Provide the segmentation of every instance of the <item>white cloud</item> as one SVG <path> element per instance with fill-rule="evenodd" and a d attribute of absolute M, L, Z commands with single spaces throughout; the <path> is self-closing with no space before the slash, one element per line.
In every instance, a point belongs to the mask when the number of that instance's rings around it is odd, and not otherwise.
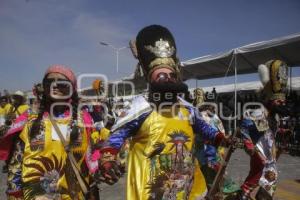
<path fill-rule="evenodd" d="M 113 51 L 107 47 L 99 45 L 99 41 L 104 41 L 119 46 L 127 45 L 129 40 L 136 34 L 130 32 L 131 23 L 129 18 L 115 18 L 101 10 L 96 13 L 92 13 L 85 10 L 81 9 L 83 1 L 69 1 L 69 3 L 61 3 L 61 1 L 40 1 L 30 0 L 29 2 L 18 0 L 13 1 L 7 0 L 0 4 L 0 44 L 0 71 L 1 76 L 0 81 L 1 89 L 7 88 L 12 90 L 21 89 L 30 89 L 33 83 L 42 79 L 43 74 L 47 66 L 51 64 L 60 63 L 70 65 L 76 73 L 88 73 L 92 72 L 108 74 L 110 78 L 114 79 L 131 73 L 136 62 L 132 57 L 128 49 L 120 53 L 120 66 L 122 74 L 116 74 L 115 69 L 115 56 Z"/>

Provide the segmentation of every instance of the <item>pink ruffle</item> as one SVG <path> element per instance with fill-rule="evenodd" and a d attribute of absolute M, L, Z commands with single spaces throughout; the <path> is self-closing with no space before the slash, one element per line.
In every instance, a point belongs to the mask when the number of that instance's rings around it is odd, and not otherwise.
<path fill-rule="evenodd" d="M 14 136 L 22 131 L 28 119 L 28 112 L 26 111 L 15 120 L 11 127 L 8 131 L 0 140 L 0 160 L 7 160 L 8 158 L 13 145 L 13 141 L 12 140 Z"/>

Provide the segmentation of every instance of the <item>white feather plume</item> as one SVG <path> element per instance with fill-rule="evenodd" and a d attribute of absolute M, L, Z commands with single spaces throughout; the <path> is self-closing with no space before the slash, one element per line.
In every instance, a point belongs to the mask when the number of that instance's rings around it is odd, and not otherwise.
<path fill-rule="evenodd" d="M 263 85 L 266 85 L 270 80 L 270 73 L 269 69 L 266 65 L 262 64 L 261 63 L 258 67 L 258 71 L 260 78 L 261 81 Z"/>

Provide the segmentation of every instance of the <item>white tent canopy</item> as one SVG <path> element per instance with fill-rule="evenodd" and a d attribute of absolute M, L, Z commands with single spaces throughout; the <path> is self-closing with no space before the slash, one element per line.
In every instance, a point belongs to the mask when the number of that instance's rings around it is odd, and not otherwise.
<path fill-rule="evenodd" d="M 237 74 L 242 74 L 253 73 L 257 72 L 258 65 L 266 62 L 272 59 L 281 59 L 285 61 L 288 65 L 292 67 L 296 66 L 300 66 L 300 58 L 299 54 L 300 50 L 300 33 L 295 34 L 271 40 L 259 42 L 236 48 L 226 52 L 215 55 L 210 55 L 197 58 L 182 62 L 182 74 L 184 80 L 193 79 L 207 79 L 228 76 L 235 74 L 234 69 L 232 66 L 234 66 L 234 57 L 237 67 Z"/>
<path fill-rule="evenodd" d="M 238 83 L 236 87 L 238 91 L 256 91 L 262 89 L 263 87 L 262 83 L 259 81 L 250 81 L 248 82 Z M 205 87 L 202 87 L 202 89 L 206 92 L 210 92 L 215 88 L 217 93 L 225 93 L 234 92 L 234 84 L 227 84 L 223 85 L 217 85 Z M 300 91 L 300 77 L 292 77 L 292 87 L 291 87 L 293 91 Z M 136 94 L 138 95 L 132 95 L 124 96 L 121 98 L 128 100 L 130 100 L 140 94 Z M 193 95 L 193 90 L 196 88 L 190 88 L 189 90 Z M 289 79 L 288 81 L 288 88 L 290 87 L 289 84 L 291 83 Z"/>
<path fill-rule="evenodd" d="M 300 50 L 300 33 L 295 34 L 267 41 L 259 42 L 236 48 L 226 52 L 215 55 L 210 55 L 201 57 L 186 61 L 181 63 L 182 67 L 182 74 L 183 80 L 194 79 L 207 79 L 235 75 L 234 87 L 235 107 L 234 112 L 234 116 L 237 116 L 237 92 L 238 88 L 237 83 L 237 75 L 242 74 L 255 73 L 259 64 L 261 64 L 273 59 L 279 59 L 284 61 L 291 67 L 300 66 L 300 58 L 299 54 Z M 142 88 L 146 88 L 145 81 L 137 76 L 133 76 L 124 80 L 131 81 L 140 92 Z M 237 122 L 235 117 L 234 124 L 235 129 L 237 126 Z"/>
<path fill-rule="evenodd" d="M 259 81 L 252 81 L 248 82 L 238 83 L 236 86 L 237 91 L 243 91 L 254 90 L 254 91 L 262 89 L 263 87 L 262 83 Z M 206 92 L 210 92 L 215 88 L 218 93 L 221 93 L 234 92 L 235 86 L 234 84 L 228 84 L 224 85 L 218 85 L 206 87 L 201 88 Z M 290 81 L 289 79 L 288 84 L 288 88 L 290 87 L 289 84 L 292 82 L 292 86 L 291 89 L 295 91 L 296 90 L 300 91 L 300 77 L 293 77 L 291 82 Z M 191 88 L 190 90 L 191 92 L 196 88 Z"/>

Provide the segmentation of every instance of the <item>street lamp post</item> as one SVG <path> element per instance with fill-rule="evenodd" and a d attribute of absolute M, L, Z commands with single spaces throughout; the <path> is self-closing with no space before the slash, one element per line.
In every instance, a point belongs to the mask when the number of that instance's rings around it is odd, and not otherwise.
<path fill-rule="evenodd" d="M 101 45 L 111 47 L 116 53 L 116 60 L 117 74 L 119 70 L 119 51 L 123 50 L 124 49 L 129 48 L 128 46 L 120 47 L 116 47 L 108 43 L 102 42 L 100 42 Z"/>
<path fill-rule="evenodd" d="M 116 62 L 117 74 L 119 70 L 119 51 L 129 48 L 128 46 L 120 47 L 118 47 L 118 48 L 113 45 L 110 44 L 105 42 L 100 42 L 101 45 L 111 47 L 116 53 Z M 125 86 L 123 82 L 123 94 L 125 97 Z"/>

